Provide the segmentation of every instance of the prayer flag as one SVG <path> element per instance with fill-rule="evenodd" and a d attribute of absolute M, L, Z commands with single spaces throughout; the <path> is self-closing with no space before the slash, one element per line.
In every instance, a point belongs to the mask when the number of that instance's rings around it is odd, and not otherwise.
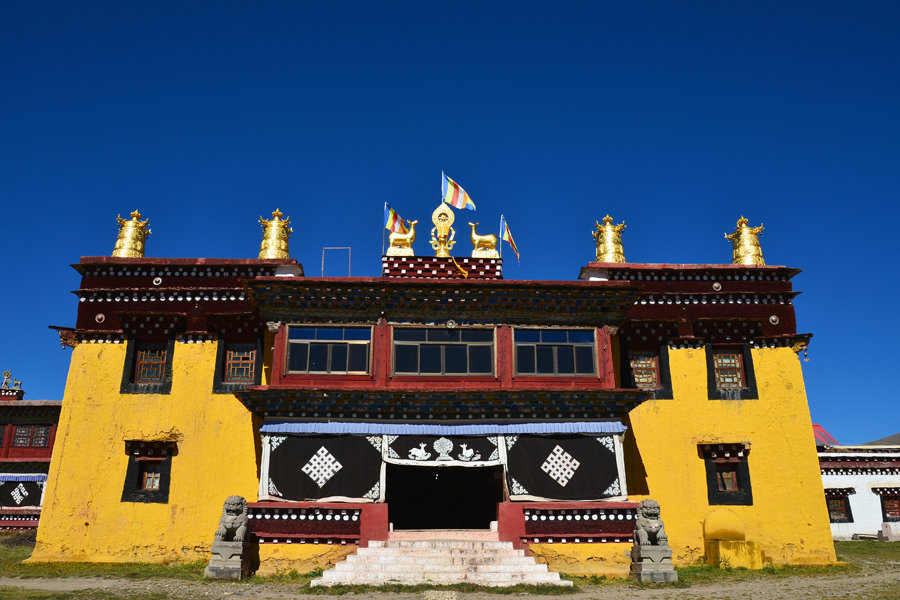
<path fill-rule="evenodd" d="M 455 208 L 461 209 L 463 208 L 472 210 L 476 209 L 475 204 L 467 193 L 455 181 L 448 177 L 442 171 L 442 200 Z"/>
<path fill-rule="evenodd" d="M 512 236 L 509 228 L 504 216 L 501 213 L 500 230 L 500 235 L 501 239 L 507 241 L 514 252 L 519 261 L 519 253 L 516 245 Z"/>
<path fill-rule="evenodd" d="M 392 232 L 409 233 L 402 218 L 385 202 L 384 207 L 384 227 Z"/>

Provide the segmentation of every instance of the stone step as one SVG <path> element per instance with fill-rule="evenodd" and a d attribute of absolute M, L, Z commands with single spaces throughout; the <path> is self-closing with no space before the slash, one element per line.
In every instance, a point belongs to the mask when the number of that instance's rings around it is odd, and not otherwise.
<path fill-rule="evenodd" d="M 545 564 L 499 564 L 495 563 L 478 565 L 468 564 L 447 565 L 422 563 L 418 564 L 400 564 L 380 563 L 370 564 L 351 563 L 346 561 L 335 565 L 334 572 L 377 572 L 381 573 L 398 572 L 417 572 L 426 574 L 435 573 L 458 573 L 462 574 L 471 573 L 506 572 L 543 573 L 549 572 Z"/>
<path fill-rule="evenodd" d="M 402 546 L 411 547 L 434 547 L 438 546 L 449 547 L 476 547 L 480 548 L 485 547 L 512 547 L 512 541 L 457 539 L 447 538 L 449 539 L 417 539 L 405 540 L 401 539 L 379 540 L 372 540 L 368 543 L 373 547 L 386 547 L 393 546 L 398 547 Z"/>
<path fill-rule="evenodd" d="M 443 549 L 417 548 L 360 548 L 357 554 L 360 556 L 375 556 L 379 555 L 402 556 L 448 556 L 464 558 L 471 557 L 525 557 L 524 550 L 520 549 Z"/>
<path fill-rule="evenodd" d="M 523 565 L 535 564 L 534 558 L 521 555 L 515 555 L 499 557 L 477 556 L 465 557 L 434 554 L 420 555 L 413 554 L 393 555 L 377 555 L 373 554 L 361 555 L 350 554 L 346 559 L 346 563 L 352 565 L 399 564 L 470 565 L 500 564 Z"/>
<path fill-rule="evenodd" d="M 324 576 L 311 582 L 311 586 L 350 585 L 378 585 L 391 584 L 416 585 L 425 583 L 442 584 L 468 583 L 490 587 L 509 586 L 520 584 L 541 585 L 571 586 L 573 582 L 559 579 L 558 574 L 554 577 L 548 574 L 542 575 L 514 574 L 510 573 L 487 576 L 482 575 L 461 577 L 449 574 L 443 575 L 438 574 L 426 576 L 411 573 L 407 574 L 368 575 L 364 578 L 356 574 L 348 573 L 340 573 L 328 577 Z"/>

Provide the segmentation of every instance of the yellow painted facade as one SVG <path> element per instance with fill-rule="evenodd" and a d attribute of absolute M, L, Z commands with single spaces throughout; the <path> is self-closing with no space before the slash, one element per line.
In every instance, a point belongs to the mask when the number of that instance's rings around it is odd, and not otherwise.
<path fill-rule="evenodd" d="M 707 399 L 706 358 L 704 349 L 668 349 L 674 400 L 649 400 L 630 412 L 630 425 L 641 463 L 626 462 L 629 486 L 639 485 L 645 470 L 648 495 L 629 494 L 630 499 L 639 501 L 649 496 L 660 502 L 676 565 L 687 565 L 703 560 L 705 549 L 704 523 L 708 515 L 718 510 L 730 511 L 743 525 L 747 541 L 759 543 L 765 564 L 832 564 L 836 561 L 812 431 L 812 426 L 798 356 L 789 348 L 764 348 L 751 350 L 759 394 L 759 399 L 729 401 Z M 709 506 L 704 462 L 698 452 L 698 444 L 749 443 L 748 463 L 754 503 L 748 506 Z"/>
<path fill-rule="evenodd" d="M 217 342 L 196 343 L 176 343 L 172 365 L 173 377 L 171 394 L 119 394 L 127 344 L 83 343 L 74 347 L 56 440 L 57 446 L 48 475 L 46 497 L 32 561 L 144 562 L 185 561 L 209 558 L 209 549 L 225 498 L 234 493 L 255 499 L 258 487 L 256 431 L 259 425 L 249 411 L 231 394 L 212 394 Z M 128 456 L 124 445 L 127 440 L 176 441 L 179 452 L 172 462 L 169 501 L 165 504 L 121 501 Z"/>

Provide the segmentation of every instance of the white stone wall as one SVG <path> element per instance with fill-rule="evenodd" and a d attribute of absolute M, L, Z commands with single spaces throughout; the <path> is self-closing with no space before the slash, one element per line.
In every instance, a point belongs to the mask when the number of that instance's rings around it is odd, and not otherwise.
<path fill-rule="evenodd" d="M 848 496 L 853 523 L 831 523 L 833 538 L 839 540 L 849 540 L 855 534 L 875 535 L 880 531 L 883 520 L 881 497 L 872 492 L 872 488 L 889 487 L 900 487 L 900 474 L 881 474 L 873 473 L 851 474 L 836 473 L 838 474 L 822 474 L 823 485 L 826 490 L 830 488 L 855 488 L 855 493 Z M 847 453 L 834 454 L 825 452 L 819 452 L 820 459 L 849 458 Z M 894 452 L 890 459 L 896 460 L 900 453 Z"/>

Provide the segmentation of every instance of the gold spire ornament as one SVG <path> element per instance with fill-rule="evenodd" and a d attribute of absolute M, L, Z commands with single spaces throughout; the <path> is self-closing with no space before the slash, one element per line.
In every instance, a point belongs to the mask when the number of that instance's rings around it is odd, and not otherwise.
<path fill-rule="evenodd" d="M 725 234 L 725 239 L 732 241 L 733 247 L 733 264 L 754 265 L 765 265 L 758 235 L 762 232 L 764 227 L 762 223 L 757 227 L 750 227 L 747 225 L 748 221 L 745 217 L 741 216 L 737 222 L 735 231 L 730 234 Z"/>
<path fill-rule="evenodd" d="M 143 258 L 145 253 L 145 239 L 152 231 L 147 227 L 149 220 L 140 221 L 142 214 L 137 210 L 130 213 L 131 219 L 129 220 L 122 219 L 120 215 L 117 215 L 117 221 L 119 228 L 118 235 L 112 255 L 113 257 L 136 258 Z"/>
<path fill-rule="evenodd" d="M 450 251 L 455 244 L 455 230 L 452 226 L 455 220 L 455 216 L 453 212 L 446 203 L 442 202 L 432 214 L 432 221 L 435 226 L 431 231 L 431 238 L 430 243 L 435 252 L 435 257 L 450 257 Z"/>
<path fill-rule="evenodd" d="M 282 219 L 283 213 L 277 208 L 272 214 L 272 220 L 265 220 L 260 215 L 259 220 L 263 232 L 263 236 L 258 257 L 260 259 L 285 259 L 290 258 L 288 241 L 292 231 L 290 225 L 290 217 Z"/>
<path fill-rule="evenodd" d="M 478 223 L 468 222 L 471 229 L 471 241 L 473 245 L 473 250 L 471 256 L 474 258 L 500 258 L 497 248 L 497 236 L 492 234 L 484 235 L 480 235 L 476 233 L 476 227 Z"/>
<path fill-rule="evenodd" d="M 596 245 L 596 262 L 615 263 L 623 263 L 627 262 L 624 256 L 621 231 L 625 228 L 625 221 L 618 225 L 612 225 L 613 219 L 608 213 L 603 219 L 603 225 L 595 221 L 596 230 L 592 232 Z"/>
<path fill-rule="evenodd" d="M 416 220 L 406 222 L 409 230 L 405 233 L 399 232 L 391 232 L 389 235 L 389 246 L 386 252 L 386 256 L 414 256 L 412 245 L 416 238 L 415 226 L 419 222 Z"/>

